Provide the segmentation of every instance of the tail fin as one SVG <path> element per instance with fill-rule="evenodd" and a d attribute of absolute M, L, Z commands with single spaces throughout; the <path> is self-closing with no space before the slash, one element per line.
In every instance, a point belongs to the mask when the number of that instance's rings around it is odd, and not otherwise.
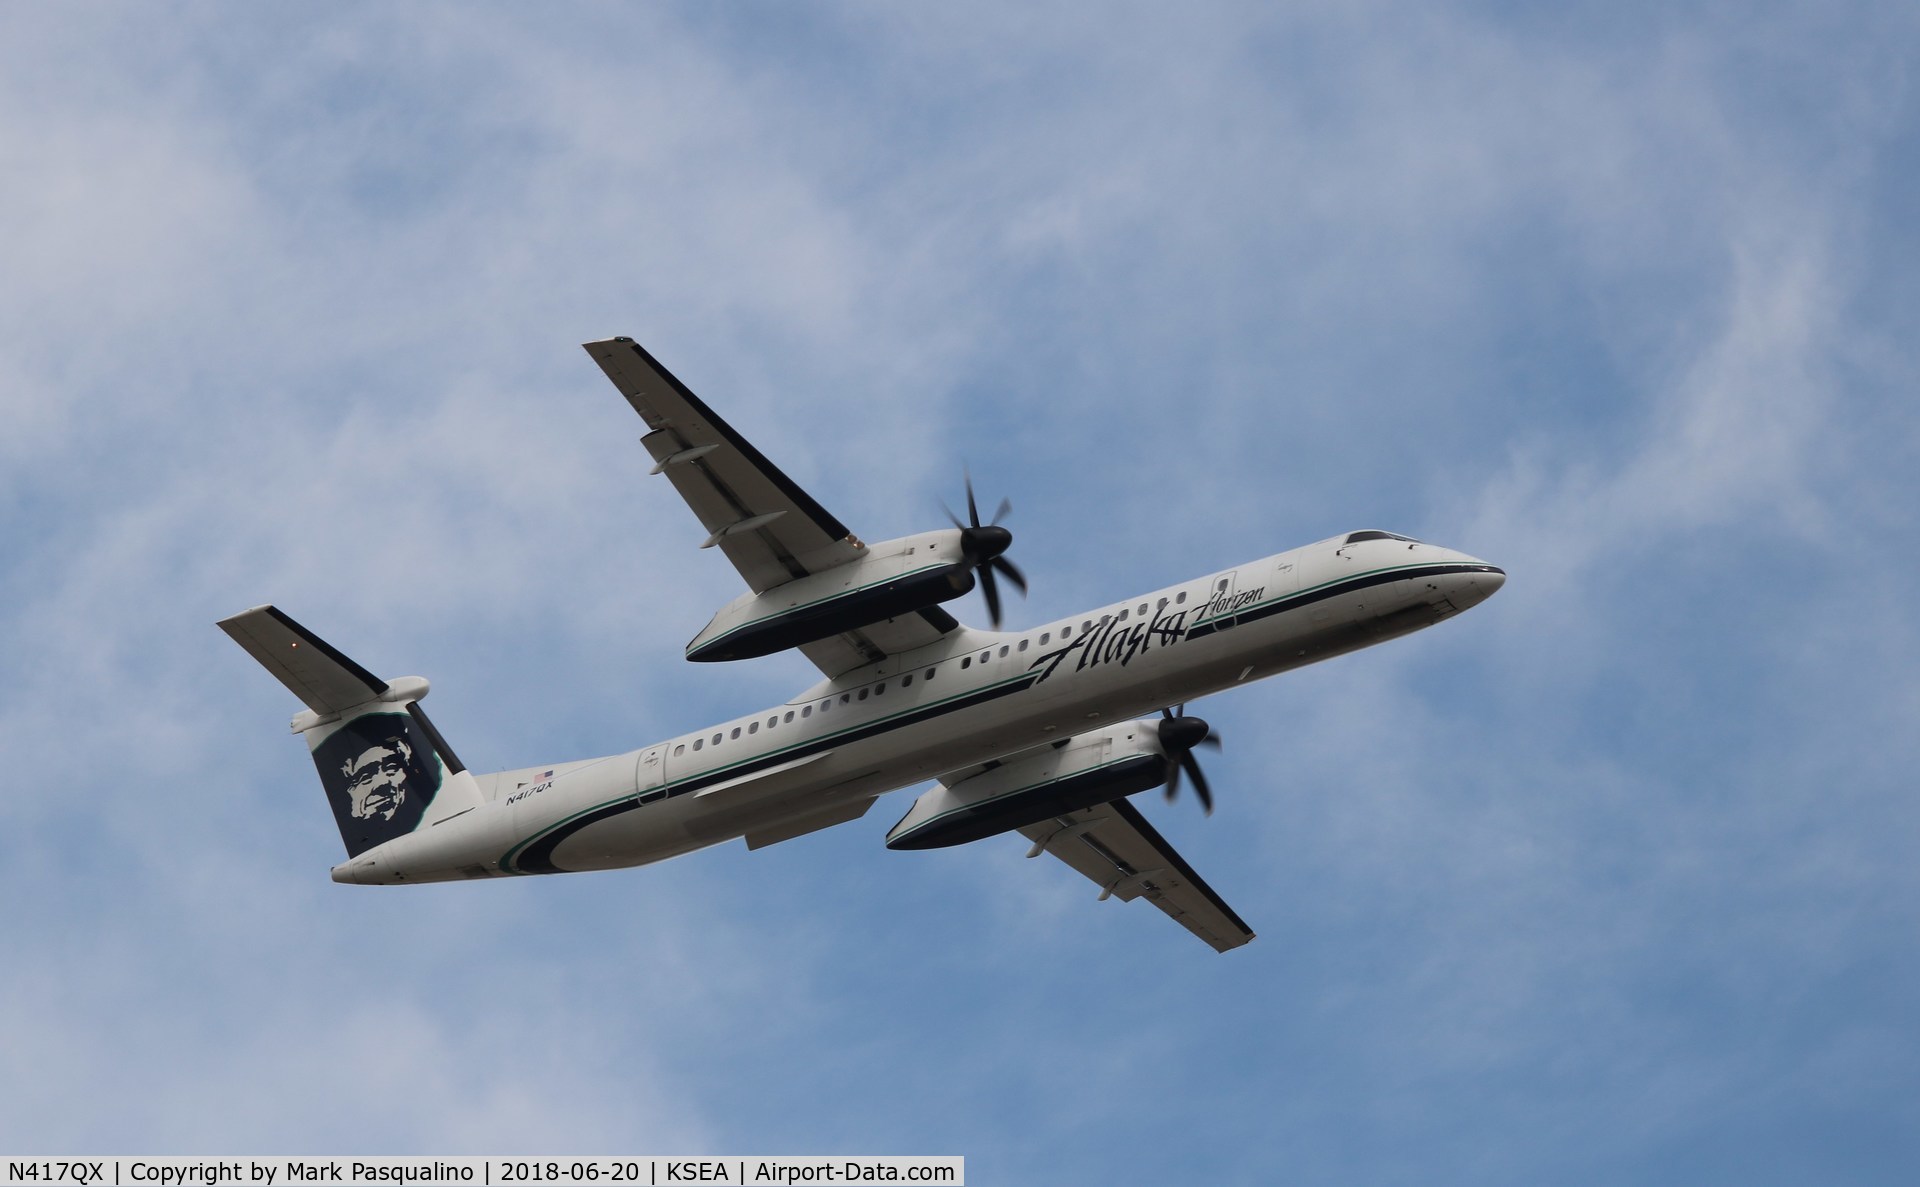
<path fill-rule="evenodd" d="M 480 788 L 417 703 L 428 692 L 428 681 L 416 676 L 383 681 L 269 604 L 221 620 L 217 625 L 309 707 L 291 721 L 292 730 L 305 736 L 350 858 L 384 842 L 481 804 Z"/>

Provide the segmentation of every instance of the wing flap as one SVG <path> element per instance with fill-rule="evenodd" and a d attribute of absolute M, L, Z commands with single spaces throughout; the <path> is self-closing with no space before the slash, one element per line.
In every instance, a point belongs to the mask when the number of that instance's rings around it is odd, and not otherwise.
<path fill-rule="evenodd" d="M 1054 855 L 1101 887 L 1101 898 L 1117 897 L 1126 902 L 1143 896 L 1178 923 L 1221 953 L 1251 942 L 1255 934 L 1133 806 L 1123 799 L 1019 829 L 1034 845 L 1032 857 L 1043 851 Z"/>

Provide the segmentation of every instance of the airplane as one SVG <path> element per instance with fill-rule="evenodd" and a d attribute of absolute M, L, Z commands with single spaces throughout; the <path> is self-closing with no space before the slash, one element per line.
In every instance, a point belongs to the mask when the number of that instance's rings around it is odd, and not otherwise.
<path fill-rule="evenodd" d="M 717 548 L 743 576 L 749 591 L 721 609 L 685 648 L 689 661 L 724 663 L 798 648 L 824 679 L 782 703 L 619 754 L 476 775 L 467 769 L 420 707 L 427 679 L 379 678 L 270 604 L 247 610 L 217 624 L 307 706 L 290 723 L 306 740 L 348 852 L 331 877 L 348 884 L 404 884 L 640 866 L 739 837 L 753 850 L 859 819 L 888 791 L 934 780 L 885 836 L 894 851 L 946 847 L 1014 831 L 1095 883 L 1100 901 L 1146 899 L 1220 953 L 1248 943 L 1255 934 L 1128 800 L 1163 784 L 1171 801 L 1185 776 L 1209 814 L 1212 792 L 1192 752 L 1218 741 L 1185 702 L 1423 629 L 1486 600 L 1505 583 L 1505 571 L 1470 555 L 1378 529 L 1356 530 L 1019 631 L 1001 631 L 1000 578 L 1025 591 L 1025 577 L 1008 559 L 1007 503 L 984 525 L 968 478 L 966 523 L 881 543 L 865 544 L 630 337 L 583 344 L 649 429 L 641 443 L 708 533 L 701 548 Z M 942 606 L 979 587 L 994 629 L 964 627 Z"/>

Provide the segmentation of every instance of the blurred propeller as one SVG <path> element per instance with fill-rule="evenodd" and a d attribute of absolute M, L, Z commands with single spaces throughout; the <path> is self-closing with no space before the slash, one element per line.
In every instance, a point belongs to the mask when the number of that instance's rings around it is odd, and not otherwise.
<path fill-rule="evenodd" d="M 1167 761 L 1166 799 L 1171 803 L 1178 795 L 1182 770 L 1192 778 L 1196 795 L 1207 815 L 1211 815 L 1213 805 L 1210 789 L 1193 751 L 1196 747 L 1204 745 L 1217 750 L 1221 744 L 1204 720 L 1184 715 L 1185 707 L 1183 703 L 1175 708 L 1161 710 L 1163 719 L 1158 725 L 1158 736 Z"/>
<path fill-rule="evenodd" d="M 981 524 L 969 473 L 966 477 L 968 522 L 964 523 L 948 508 L 948 517 L 961 532 L 962 550 L 968 564 L 978 576 L 981 588 L 987 602 L 991 625 L 998 629 L 1002 619 L 996 574 L 1002 575 L 1025 595 L 1028 585 L 1020 570 L 1002 556 L 1012 543 L 1011 532 L 998 524 L 1011 510 L 1010 500 L 1003 498 L 991 521 L 985 525 Z"/>

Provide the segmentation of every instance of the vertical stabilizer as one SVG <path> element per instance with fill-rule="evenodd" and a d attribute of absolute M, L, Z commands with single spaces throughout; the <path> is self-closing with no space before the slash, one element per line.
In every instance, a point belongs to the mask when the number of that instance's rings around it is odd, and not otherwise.
<path fill-rule="evenodd" d="M 218 622 L 222 629 L 308 706 L 290 725 L 305 737 L 350 857 L 480 804 L 483 798 L 477 784 L 417 703 L 430 689 L 420 676 L 382 680 L 275 608 L 262 605 Z"/>

